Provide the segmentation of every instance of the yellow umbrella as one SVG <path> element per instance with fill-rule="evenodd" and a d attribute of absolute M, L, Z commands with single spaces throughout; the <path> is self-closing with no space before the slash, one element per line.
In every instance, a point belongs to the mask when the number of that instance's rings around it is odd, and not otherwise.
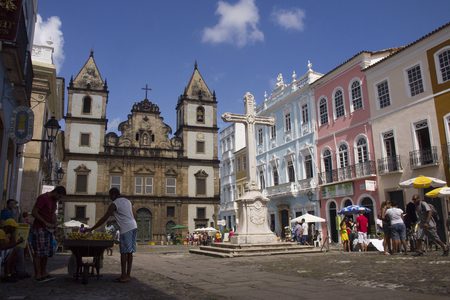
<path fill-rule="evenodd" d="M 436 178 L 427 176 L 420 175 L 420 176 L 413 178 L 407 180 L 399 183 L 400 186 L 403 187 L 425 188 L 429 188 L 430 186 L 437 187 L 442 187 L 446 185 L 446 182 Z"/>
<path fill-rule="evenodd" d="M 449 196 L 450 194 L 450 187 L 444 186 L 446 187 L 443 187 L 437 188 L 427 193 L 426 194 L 427 197 L 432 198 L 436 198 L 442 196 Z"/>
<path fill-rule="evenodd" d="M 425 197 L 432 198 L 436 198 L 442 195 L 440 193 L 441 191 L 441 190 L 445 188 L 445 189 L 449 189 L 448 188 L 447 186 L 443 187 L 436 188 L 430 191 L 425 194 L 427 196 Z"/>

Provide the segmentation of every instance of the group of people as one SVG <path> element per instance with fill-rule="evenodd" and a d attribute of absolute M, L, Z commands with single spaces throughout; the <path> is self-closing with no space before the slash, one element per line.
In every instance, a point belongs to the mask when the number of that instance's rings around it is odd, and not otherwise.
<path fill-rule="evenodd" d="M 57 224 L 56 210 L 57 204 L 66 194 L 66 189 L 62 186 L 57 186 L 51 191 L 43 194 L 38 197 L 32 211 L 33 220 L 29 234 L 29 238 L 26 242 L 21 238 L 16 239 L 16 231 L 19 226 L 18 221 L 22 221 L 26 222 L 28 220 L 19 220 L 19 216 L 17 206 L 17 201 L 11 199 L 7 201 L 7 207 L 1 212 L 0 219 L 0 263 L 3 273 L 2 281 L 7 282 L 14 282 L 22 278 L 31 277 L 25 270 L 24 254 L 25 248 L 18 245 L 24 242 L 29 244 L 32 255 L 34 270 L 34 279 L 38 282 L 45 282 L 56 279 L 47 272 L 47 266 L 48 258 L 52 256 L 54 251 L 54 234 Z M 115 281 L 124 283 L 130 281 L 133 258 L 133 253 L 136 252 L 136 243 L 137 225 L 132 204 L 128 199 L 120 195 L 120 191 L 116 188 L 109 189 L 109 195 L 112 202 L 104 216 L 91 228 L 82 228 L 86 232 L 91 232 L 106 222 L 110 217 L 114 217 L 120 231 L 121 275 Z"/>
<path fill-rule="evenodd" d="M 295 225 L 293 229 L 293 240 L 302 245 L 309 245 L 308 240 L 308 223 L 304 220 L 306 219 L 301 219 L 301 221 L 300 222 L 296 222 Z"/>
<path fill-rule="evenodd" d="M 368 234 L 368 228 L 369 224 L 368 219 L 363 212 L 360 212 L 354 223 L 352 218 L 346 215 L 340 223 L 340 234 L 343 247 L 343 250 L 349 252 L 358 250 L 363 252 L 367 251 L 369 243 Z"/>
<path fill-rule="evenodd" d="M 440 239 L 437 232 L 437 225 L 434 214 L 434 207 L 430 204 L 422 200 L 418 194 L 412 196 L 412 201 L 407 204 L 405 212 L 390 201 L 383 202 L 381 206 L 381 213 L 382 227 L 384 235 L 384 239 L 383 243 L 385 255 L 400 253 L 407 254 L 408 250 L 407 240 L 409 240 L 409 251 L 414 253 L 415 256 L 421 256 L 424 254 L 423 243 L 427 237 L 429 243 L 434 243 L 442 248 L 444 257 L 449 255 L 449 246 Z"/>

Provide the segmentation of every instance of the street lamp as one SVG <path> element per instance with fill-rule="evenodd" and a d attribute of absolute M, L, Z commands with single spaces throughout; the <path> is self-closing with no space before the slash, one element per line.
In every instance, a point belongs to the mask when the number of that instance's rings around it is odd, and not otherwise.
<path fill-rule="evenodd" d="M 45 142 L 49 143 L 54 141 L 61 127 L 58 122 L 53 115 L 44 125 L 45 131 L 46 129 L 46 134 L 48 138 L 47 140 L 43 139 L 33 139 L 30 141 Z"/>
<path fill-rule="evenodd" d="M 63 169 L 61 168 L 63 167 L 59 167 L 56 172 L 56 176 L 58 183 L 63 180 L 64 174 L 65 174 Z"/>
<path fill-rule="evenodd" d="M 312 202 L 318 202 L 319 204 L 319 208 L 321 208 L 321 203 L 320 199 L 313 199 L 314 195 L 314 193 L 310 190 L 309 190 L 306 195 L 307 195 L 309 201 Z"/>

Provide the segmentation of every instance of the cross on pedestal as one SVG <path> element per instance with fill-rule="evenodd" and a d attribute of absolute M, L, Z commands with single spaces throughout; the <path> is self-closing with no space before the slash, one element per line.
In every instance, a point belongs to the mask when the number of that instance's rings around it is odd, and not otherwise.
<path fill-rule="evenodd" d="M 245 109 L 245 114 L 243 115 L 230 113 L 226 113 L 222 114 L 223 121 L 227 122 L 242 123 L 245 125 L 247 158 L 247 174 L 248 190 L 258 190 L 256 182 L 256 156 L 255 133 L 255 124 L 273 126 L 275 122 L 274 118 L 261 116 L 256 116 L 255 111 L 255 102 L 254 97 L 251 93 L 247 92 L 244 97 Z"/>

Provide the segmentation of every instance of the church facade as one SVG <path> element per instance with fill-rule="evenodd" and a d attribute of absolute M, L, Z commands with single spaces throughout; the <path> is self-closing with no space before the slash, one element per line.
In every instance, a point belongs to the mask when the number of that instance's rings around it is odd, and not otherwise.
<path fill-rule="evenodd" d="M 119 135 L 115 132 L 106 132 L 107 124 L 106 113 L 109 92 L 106 81 L 102 79 L 92 53 L 76 77 L 71 79 L 68 89 L 68 105 L 66 118 L 64 170 L 66 174 L 66 186 L 68 194 L 64 204 L 64 221 L 75 219 L 92 226 L 105 212 L 110 203 L 108 192 L 111 187 L 117 187 L 123 195 L 133 202 L 138 226 L 138 241 L 164 241 L 174 225 L 182 225 L 186 227 L 177 233 L 192 231 L 198 227 L 216 226 L 219 206 L 219 165 L 217 145 L 217 104 L 215 93 L 210 91 L 203 79 L 196 64 L 192 75 L 176 105 L 177 120 L 176 131 L 173 135 L 170 126 L 164 123 L 158 105 L 146 98 L 133 104 L 125 120 L 118 127 Z"/>

